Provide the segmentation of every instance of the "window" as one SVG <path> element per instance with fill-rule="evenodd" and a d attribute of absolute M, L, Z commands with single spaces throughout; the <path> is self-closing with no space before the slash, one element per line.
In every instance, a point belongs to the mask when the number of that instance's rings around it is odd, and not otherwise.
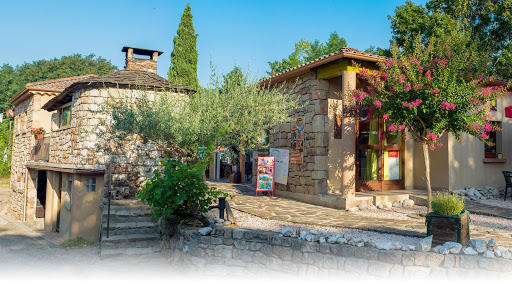
<path fill-rule="evenodd" d="M 488 141 L 492 142 L 492 145 L 483 144 L 485 145 L 485 157 L 486 159 L 493 158 L 502 158 L 500 154 L 502 154 L 502 150 L 501 131 L 493 131 L 489 132 L 485 132 L 489 137 Z M 501 129 L 501 123 L 497 122 L 491 122 L 492 125 L 498 127 L 498 129 Z"/>
<path fill-rule="evenodd" d="M 85 192 L 95 192 L 96 190 L 96 178 L 94 177 L 86 177 L 85 180 Z"/>
<path fill-rule="evenodd" d="M 60 122 L 59 127 L 65 127 L 70 125 L 71 123 L 71 104 L 67 104 L 69 105 L 66 105 L 59 110 L 60 116 Z"/>

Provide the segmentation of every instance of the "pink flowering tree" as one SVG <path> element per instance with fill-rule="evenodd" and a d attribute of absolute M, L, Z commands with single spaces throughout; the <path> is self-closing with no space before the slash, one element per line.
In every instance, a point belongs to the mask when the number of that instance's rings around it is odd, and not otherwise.
<path fill-rule="evenodd" d="M 416 142 L 422 145 L 426 169 L 426 179 L 428 194 L 428 209 L 430 213 L 431 188 L 429 151 L 442 146 L 440 138 L 450 132 L 461 144 L 460 133 L 467 133 L 489 144 L 487 132 L 496 131 L 497 127 L 489 122 L 491 118 L 489 111 L 491 101 L 506 94 L 504 86 L 490 86 L 494 79 L 486 74 L 485 59 L 468 46 L 463 36 L 442 40 L 431 40 L 428 46 L 423 46 L 417 41 L 413 53 L 405 53 L 396 47 L 392 47 L 392 58 L 380 63 L 380 71 L 372 72 L 363 68 L 358 77 L 363 80 L 365 87 L 351 93 L 352 98 L 356 100 L 361 109 L 367 113 L 368 119 L 379 118 L 386 120 L 387 127 L 380 135 L 381 139 L 391 132 L 406 130 L 410 133 Z"/>

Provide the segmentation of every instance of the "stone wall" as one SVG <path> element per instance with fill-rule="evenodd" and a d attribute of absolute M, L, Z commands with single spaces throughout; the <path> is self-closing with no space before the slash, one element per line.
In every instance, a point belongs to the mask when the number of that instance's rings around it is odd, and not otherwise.
<path fill-rule="evenodd" d="M 287 185 L 276 184 L 276 190 L 315 195 L 327 193 L 328 157 L 329 135 L 328 104 L 327 96 L 329 89 L 329 84 L 327 80 L 317 80 L 314 72 L 310 72 L 298 77 L 297 81 L 293 80 L 287 83 L 287 87 L 290 88 L 295 84 L 293 94 L 299 96 L 304 107 L 296 110 L 291 115 L 292 118 L 303 116 L 305 121 L 304 154 L 304 164 L 296 164 L 290 163 L 289 167 L 288 180 Z M 291 123 L 287 123 L 276 126 L 271 132 L 269 139 L 271 148 L 291 149 Z M 256 169 L 257 151 L 254 151 L 255 158 L 253 164 L 253 169 Z M 255 175 L 256 170 L 252 171 Z"/>
<path fill-rule="evenodd" d="M 32 119 L 33 117 L 34 107 L 38 107 L 38 103 L 36 100 L 36 96 L 31 96 L 26 100 L 19 104 L 14 109 L 13 143 L 12 152 L 11 167 L 10 186 L 11 190 L 10 199 L 9 213 L 18 219 L 22 219 L 25 206 L 25 181 L 27 172 L 26 169 L 25 164 L 31 157 L 32 149 L 35 143 L 34 137 L 30 133 L 33 123 Z M 30 205 L 34 203 L 34 200 L 27 200 L 27 204 Z M 33 215 L 27 215 L 27 220 L 33 219 Z"/>
<path fill-rule="evenodd" d="M 172 156 L 171 150 L 152 143 L 144 143 L 139 140 L 132 140 L 121 145 L 114 145 L 102 138 L 106 127 L 99 123 L 110 119 L 102 109 L 108 99 L 116 99 L 121 98 L 126 99 L 139 97 L 143 94 L 137 90 L 109 88 L 107 89 L 99 89 L 79 90 L 73 94 L 71 127 L 54 130 L 51 135 L 50 156 L 50 163 L 81 165 L 92 165 L 102 167 L 111 163 L 113 189 L 116 193 L 114 198 L 120 198 L 132 195 L 139 190 L 147 178 L 152 176 L 154 170 L 160 168 L 160 159 L 166 155 Z M 109 152 L 103 149 L 108 146 L 114 146 L 113 151 Z M 108 181 L 108 169 L 105 167 L 105 180 Z M 148 91 L 147 96 L 155 96 L 153 92 Z"/>
<path fill-rule="evenodd" d="M 360 247 L 340 244 L 317 243 L 289 237 L 283 237 L 275 232 L 228 228 L 216 229 L 209 235 L 198 234 L 199 228 L 185 227 L 178 227 L 173 236 L 164 235 L 161 245 L 165 254 L 177 263 L 185 263 L 186 267 L 198 273 L 236 275 L 269 275 L 268 273 L 284 274 L 282 276 L 326 276 L 331 277 L 346 276 L 384 278 L 452 278 L 467 277 L 473 280 L 477 278 L 502 277 L 512 276 L 512 260 L 497 258 L 487 258 L 480 256 L 444 254 L 437 253 L 394 250 L 380 250 L 369 247 Z"/>

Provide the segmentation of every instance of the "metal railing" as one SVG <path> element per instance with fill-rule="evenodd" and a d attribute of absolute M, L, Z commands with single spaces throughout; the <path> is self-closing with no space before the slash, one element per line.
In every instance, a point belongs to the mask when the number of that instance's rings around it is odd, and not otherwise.
<path fill-rule="evenodd" d="M 49 137 L 45 137 L 41 140 L 36 140 L 36 144 L 34 146 L 32 150 L 32 160 L 35 161 L 42 161 L 47 162 L 49 161 L 50 143 L 50 137 L 48 136 Z"/>

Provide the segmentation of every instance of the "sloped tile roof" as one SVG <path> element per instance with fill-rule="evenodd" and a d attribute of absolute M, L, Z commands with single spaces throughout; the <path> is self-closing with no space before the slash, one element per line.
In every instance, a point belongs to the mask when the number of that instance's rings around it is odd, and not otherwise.
<path fill-rule="evenodd" d="M 197 91 L 187 86 L 171 82 L 151 72 L 139 70 L 121 70 L 116 72 L 105 75 L 88 78 L 74 83 L 69 86 L 60 94 L 46 103 L 42 108 L 51 111 L 55 110 L 59 107 L 71 101 L 71 97 L 74 92 L 81 89 L 93 87 L 99 88 L 110 87 L 133 88 L 140 88 L 163 91 L 174 91 L 186 93 L 192 93 Z"/>

